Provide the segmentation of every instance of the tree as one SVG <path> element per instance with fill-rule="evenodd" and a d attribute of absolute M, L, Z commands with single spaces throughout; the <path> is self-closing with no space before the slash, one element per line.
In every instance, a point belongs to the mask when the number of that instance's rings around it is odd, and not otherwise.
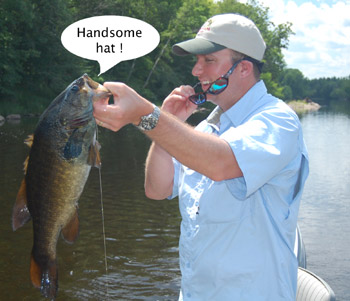
<path fill-rule="evenodd" d="M 287 89 L 292 92 L 290 96 L 289 94 L 287 100 L 291 100 L 304 99 L 306 96 L 306 80 L 303 75 L 302 72 L 297 69 L 287 69 L 282 73 L 281 80 L 281 84 L 285 87 L 285 91 Z"/>
<path fill-rule="evenodd" d="M 333 90 L 330 95 L 331 98 L 334 99 L 344 100 L 349 101 L 350 99 L 350 76 L 346 78 L 342 78 L 338 80 L 338 84 Z"/>
<path fill-rule="evenodd" d="M 22 0 L 3 0 L 0 9 L 0 92 L 0 96 L 5 97 L 15 98 L 17 93 L 16 86 L 21 83 L 25 75 L 24 65 L 27 60 L 37 56 L 40 54 L 32 47 L 31 36 L 32 24 L 34 17 L 34 13 L 30 3 Z"/>
<path fill-rule="evenodd" d="M 66 5 L 66 1 L 60 0 L 45 1 L 43 0 L 32 1 L 28 0 L 4 0 L 0 10 L 0 69 L 1 73 L 0 82 L 0 94 L 2 99 L 11 99 L 14 101 L 21 101 L 25 104 L 29 104 L 35 100 L 38 94 L 45 98 L 47 104 L 59 92 L 67 85 L 67 79 L 80 73 L 80 66 L 76 62 L 76 58 L 69 53 L 62 47 L 60 39 L 62 30 L 71 22 L 70 14 Z"/>
<path fill-rule="evenodd" d="M 15 102 L 25 108 L 40 104 L 36 111 L 42 111 L 50 100 L 73 80 L 82 74 L 87 73 L 96 80 L 103 82 L 107 80 L 115 80 L 125 82 L 153 102 L 159 103 L 176 87 L 182 84 L 195 84 L 196 79 L 190 74 L 195 61 L 195 56 L 177 57 L 172 52 L 172 44 L 194 37 L 201 26 L 210 16 L 221 13 L 239 13 L 253 20 L 258 27 L 267 45 L 264 60 L 265 65 L 261 76 L 271 94 L 283 99 L 302 98 L 332 98 L 349 99 L 350 91 L 350 78 L 308 80 L 297 69 L 286 69 L 282 50 L 288 47 L 288 40 L 292 32 L 290 23 L 275 25 L 269 19 L 269 10 L 254 0 L 244 4 L 234 0 L 215 1 L 211 0 L 134 0 L 91 0 L 83 2 L 78 0 L 1 0 L 0 13 L 0 105 L 6 101 Z M 127 16 L 143 20 L 156 28 L 160 34 L 160 44 L 156 49 L 147 55 L 133 60 L 121 62 L 98 78 L 99 67 L 97 62 L 84 59 L 71 54 L 62 45 L 60 39 L 63 30 L 77 20 L 98 15 L 116 15 Z"/>

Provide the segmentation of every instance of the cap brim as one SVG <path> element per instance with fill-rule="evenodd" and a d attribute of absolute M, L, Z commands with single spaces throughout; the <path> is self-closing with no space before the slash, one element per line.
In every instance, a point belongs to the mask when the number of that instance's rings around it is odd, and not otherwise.
<path fill-rule="evenodd" d="M 175 54 L 179 56 L 183 56 L 191 54 L 197 55 L 202 54 L 207 54 L 215 52 L 226 48 L 226 47 L 215 43 L 205 39 L 199 38 L 196 38 L 182 42 L 173 45 L 172 49 Z"/>

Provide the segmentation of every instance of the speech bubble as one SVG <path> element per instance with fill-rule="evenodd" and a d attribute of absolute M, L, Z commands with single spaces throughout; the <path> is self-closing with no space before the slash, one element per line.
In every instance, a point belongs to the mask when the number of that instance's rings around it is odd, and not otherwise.
<path fill-rule="evenodd" d="M 151 25 L 141 20 L 124 16 L 107 15 L 105 16 L 96 16 L 80 20 L 70 25 L 62 32 L 61 39 L 62 44 L 69 52 L 86 59 L 99 61 L 100 69 L 100 74 L 104 73 L 117 64 L 122 61 L 133 59 L 143 56 L 155 49 L 159 43 L 160 39 L 158 31 Z"/>

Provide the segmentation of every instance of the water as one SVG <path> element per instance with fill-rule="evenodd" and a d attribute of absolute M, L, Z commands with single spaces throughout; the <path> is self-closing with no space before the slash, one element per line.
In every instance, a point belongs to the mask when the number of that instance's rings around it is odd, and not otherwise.
<path fill-rule="evenodd" d="M 305 139 L 307 144 L 310 158 L 310 175 L 306 185 L 300 210 L 299 223 L 306 247 L 308 264 L 308 269 L 315 273 L 326 281 L 336 293 L 337 300 L 350 301 L 350 291 L 349 287 L 350 281 L 350 218 L 350 141 L 349 134 L 350 130 L 349 105 L 347 111 L 337 112 L 330 110 L 321 110 L 320 112 L 303 116 L 302 121 Z"/>
<path fill-rule="evenodd" d="M 80 228 L 80 236 L 73 245 L 68 245 L 60 239 L 58 245 L 59 289 L 57 300 L 143 300 L 177 300 L 180 282 L 180 275 L 178 263 L 178 243 L 180 219 L 177 201 L 153 201 L 146 198 L 143 190 L 144 162 L 150 141 L 130 125 L 117 133 L 101 130 L 99 139 L 101 144 L 103 196 L 107 245 L 108 274 L 105 273 L 100 198 L 99 177 L 97 168 L 92 170 L 79 204 Z M 348 288 L 350 264 L 349 254 L 350 244 L 350 221 L 349 217 L 350 197 L 350 141 L 349 137 L 350 123 L 350 112 L 333 108 L 305 115 L 301 118 L 310 155 L 311 172 L 306 187 L 300 211 L 300 225 L 307 251 L 308 268 L 328 282 L 335 292 L 338 300 L 350 300 L 350 292 Z M 0 129 L 0 203 L 3 207 L 0 211 L 0 229 L 1 233 L 0 250 L 0 300 L 43 300 L 38 291 L 32 287 L 29 277 L 29 264 L 32 241 L 31 223 L 12 233 L 11 225 L 11 211 L 23 175 L 22 164 L 28 152 L 28 148 L 22 143 L 26 136 L 34 130 L 36 119 L 23 119 L 20 123 L 14 124 L 5 123 Z"/>

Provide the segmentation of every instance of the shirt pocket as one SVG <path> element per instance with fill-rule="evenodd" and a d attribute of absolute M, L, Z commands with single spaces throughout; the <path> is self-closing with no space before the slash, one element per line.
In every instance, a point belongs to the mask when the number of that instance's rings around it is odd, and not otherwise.
<path fill-rule="evenodd" d="M 203 194 L 199 202 L 199 208 L 198 213 L 200 218 L 202 222 L 211 223 L 215 223 L 238 222 L 251 214 L 249 197 L 246 201 L 242 201 L 232 195 L 224 181 L 218 182 L 213 182 L 206 190 Z"/>

